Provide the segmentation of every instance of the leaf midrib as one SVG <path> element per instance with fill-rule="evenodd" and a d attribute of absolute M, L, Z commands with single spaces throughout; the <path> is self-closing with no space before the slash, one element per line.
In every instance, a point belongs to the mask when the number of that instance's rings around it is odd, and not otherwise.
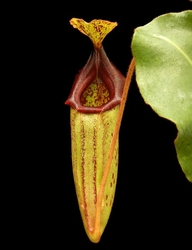
<path fill-rule="evenodd" d="M 190 64 L 192 67 L 192 61 L 187 55 L 178 45 L 168 38 L 164 36 L 155 34 L 153 36 L 161 39 L 164 40 L 174 46 L 187 60 Z"/>

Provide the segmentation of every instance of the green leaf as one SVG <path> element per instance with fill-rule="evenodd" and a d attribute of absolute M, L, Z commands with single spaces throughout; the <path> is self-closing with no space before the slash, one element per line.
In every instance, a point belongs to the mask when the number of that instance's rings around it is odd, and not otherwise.
<path fill-rule="evenodd" d="M 132 50 L 136 63 L 136 79 L 141 93 L 146 103 L 150 105 L 159 116 L 167 118 L 176 124 L 178 130 L 178 134 L 175 141 L 175 145 L 179 162 L 188 180 L 192 182 L 192 11 L 190 10 L 177 13 L 170 13 L 158 17 L 143 27 L 139 27 L 135 30 L 132 42 Z"/>

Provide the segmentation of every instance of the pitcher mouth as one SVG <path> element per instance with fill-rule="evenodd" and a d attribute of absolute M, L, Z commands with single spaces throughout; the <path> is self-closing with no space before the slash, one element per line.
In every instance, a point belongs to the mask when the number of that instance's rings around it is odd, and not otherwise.
<path fill-rule="evenodd" d="M 102 46 L 100 49 L 95 48 L 94 51 L 88 60 L 86 64 L 80 72 L 76 77 L 70 94 L 66 102 L 65 103 L 80 112 L 85 113 L 99 113 L 111 109 L 120 103 L 125 81 L 125 78 L 120 72 L 109 60 Z"/>

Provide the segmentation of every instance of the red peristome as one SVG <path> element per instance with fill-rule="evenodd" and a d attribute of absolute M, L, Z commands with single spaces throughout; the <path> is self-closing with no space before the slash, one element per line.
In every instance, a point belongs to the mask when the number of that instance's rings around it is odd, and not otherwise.
<path fill-rule="evenodd" d="M 88 60 L 86 64 L 80 72 L 76 77 L 70 94 L 66 102 L 65 103 L 80 112 L 85 113 L 99 113 L 111 109 L 120 103 L 122 95 L 125 82 L 125 78 L 120 72 L 109 60 L 102 46 L 100 49 L 95 49 L 93 53 Z M 98 76 L 109 91 L 110 97 L 108 102 L 98 107 L 90 107 L 84 106 L 81 102 L 81 98 L 82 94 L 85 90 Z"/>

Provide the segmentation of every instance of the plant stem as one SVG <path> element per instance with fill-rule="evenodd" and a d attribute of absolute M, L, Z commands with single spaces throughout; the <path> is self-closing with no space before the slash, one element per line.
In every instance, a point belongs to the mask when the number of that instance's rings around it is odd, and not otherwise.
<path fill-rule="evenodd" d="M 109 151 L 108 158 L 105 170 L 104 169 L 103 177 L 101 183 L 100 189 L 98 195 L 97 203 L 96 208 L 95 226 L 95 230 L 99 230 L 100 226 L 100 219 L 101 211 L 102 199 L 105 186 L 110 168 L 112 160 L 115 147 L 119 132 L 122 119 L 126 101 L 127 99 L 128 92 L 130 85 L 133 73 L 134 73 L 135 65 L 135 60 L 133 57 L 129 66 L 128 71 L 125 82 L 125 84 L 122 96 L 122 100 L 121 100 L 119 112 L 115 129 L 111 143 L 110 149 Z"/>

